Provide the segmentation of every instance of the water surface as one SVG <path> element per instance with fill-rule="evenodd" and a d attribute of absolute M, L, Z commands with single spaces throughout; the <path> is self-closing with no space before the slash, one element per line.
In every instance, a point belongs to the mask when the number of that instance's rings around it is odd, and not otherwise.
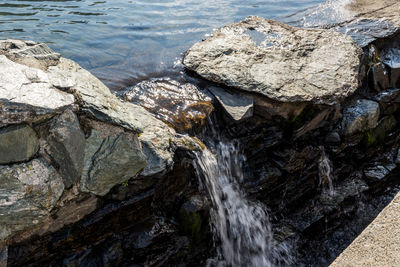
<path fill-rule="evenodd" d="M 325 1 L 318 0 L 177 0 L 65 0 L 0 0 L 0 39 L 12 38 L 19 39 L 26 39 L 48 43 L 52 48 L 66 57 L 73 59 L 96 75 L 112 89 L 118 89 L 150 77 L 161 77 L 177 75 L 182 70 L 179 64 L 184 52 L 194 44 L 202 39 L 214 29 L 234 21 L 238 21 L 250 15 L 254 15 L 286 21 L 291 21 L 290 15 L 302 11 Z"/>

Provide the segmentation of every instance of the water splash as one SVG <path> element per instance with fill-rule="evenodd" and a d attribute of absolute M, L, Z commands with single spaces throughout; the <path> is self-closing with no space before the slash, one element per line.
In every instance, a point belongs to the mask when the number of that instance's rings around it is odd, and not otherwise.
<path fill-rule="evenodd" d="M 203 180 L 204 185 L 208 191 L 213 204 L 213 208 L 210 215 L 214 234 L 218 239 L 220 243 L 217 247 L 218 260 L 213 260 L 209 262 L 209 266 L 252 266 L 256 267 L 285 266 L 290 265 L 289 249 L 283 244 L 279 244 L 274 240 L 269 218 L 264 206 L 260 204 L 247 200 L 239 185 L 238 181 L 243 180 L 243 175 L 241 166 L 243 161 L 234 145 L 220 143 L 216 148 L 215 154 L 206 149 L 201 153 L 197 153 L 196 169 L 198 174 Z"/>
<path fill-rule="evenodd" d="M 318 166 L 319 172 L 320 185 L 327 187 L 328 194 L 331 196 L 335 196 L 335 191 L 333 186 L 332 171 L 331 165 L 332 165 L 328 157 L 325 152 L 325 150 L 323 146 L 320 147 L 321 153 L 321 157 L 320 157 Z"/>

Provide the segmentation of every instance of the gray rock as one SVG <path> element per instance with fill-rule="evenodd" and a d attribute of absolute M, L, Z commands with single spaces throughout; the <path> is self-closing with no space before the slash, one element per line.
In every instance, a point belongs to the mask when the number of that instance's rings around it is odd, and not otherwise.
<path fill-rule="evenodd" d="M 189 83 L 181 83 L 175 80 L 169 79 L 155 79 L 144 81 L 132 87 L 126 89 L 119 95 L 124 99 L 135 104 L 143 107 L 150 112 L 157 118 L 172 126 L 178 131 L 185 132 L 194 128 L 199 128 L 205 124 L 206 120 L 214 108 L 212 104 L 211 98 L 199 90 L 197 86 Z"/>
<path fill-rule="evenodd" d="M 341 142 L 341 140 L 340 136 L 338 132 L 330 132 L 330 134 L 329 132 L 325 138 L 325 142 L 328 143 L 333 144 L 337 144 Z"/>
<path fill-rule="evenodd" d="M 301 102 L 308 101 L 320 104 L 332 104 L 352 94 L 358 88 L 358 74 L 360 50 L 353 42 L 351 38 L 340 33 L 326 30 L 303 29 L 293 27 L 277 22 L 252 16 L 240 22 L 228 25 L 216 31 L 213 36 L 200 43 L 195 44 L 185 55 L 183 62 L 185 66 L 207 79 L 243 90 L 261 93 L 272 99 L 284 102 Z"/>
<path fill-rule="evenodd" d="M 54 119 L 50 127 L 49 134 L 47 139 L 49 146 L 49 152 L 51 157 L 52 157 L 59 167 L 59 171 L 63 179 L 65 187 L 68 188 L 73 184 L 77 182 L 80 177 L 82 172 L 84 155 L 85 145 L 85 137 L 83 132 L 80 128 L 80 125 L 77 116 L 71 110 L 67 110 L 62 114 Z"/>
<path fill-rule="evenodd" d="M 378 166 L 370 168 L 369 168 L 364 171 L 366 178 L 372 181 L 377 181 L 384 179 L 390 172 L 388 169 L 383 166 Z"/>
<path fill-rule="evenodd" d="M 18 162 L 27 161 L 35 155 L 39 148 L 39 141 L 37 136 L 34 130 L 30 126 L 26 125 L 17 125 L 13 126 L 5 127 L 0 129 L 0 164 L 9 164 Z"/>
<path fill-rule="evenodd" d="M 41 70 L 35 68 L 31 68 L 24 65 L 18 64 L 10 60 L 5 55 L 0 55 L 0 101 L 4 100 L 10 102 L 23 104 L 30 106 L 47 109 L 55 110 L 72 105 L 74 102 L 74 96 L 61 91 L 53 87 L 49 82 L 49 78 L 48 74 Z"/>
<path fill-rule="evenodd" d="M 49 216 L 49 212 L 54 208 L 64 189 L 64 185 L 62 179 L 53 167 L 48 164 L 42 159 L 35 159 L 30 162 L 8 167 L 0 167 L 0 240 L 7 238 L 16 232 L 22 230 L 32 227 L 42 222 L 45 218 Z"/>
<path fill-rule="evenodd" d="M 39 68 L 45 70 L 48 66 L 57 64 L 60 58 L 60 54 L 53 52 L 46 44 L 42 43 L 38 43 L 30 41 L 14 40 L 0 40 L 0 55 L 6 55 L 10 59 L 15 62 L 26 65 L 30 67 Z"/>
<path fill-rule="evenodd" d="M 0 267 L 7 267 L 8 255 L 8 246 L 5 245 L 3 246 L 0 245 Z"/>
<path fill-rule="evenodd" d="M 344 134 L 349 135 L 359 132 L 362 132 L 376 127 L 379 117 L 380 113 L 379 104 L 376 102 L 369 100 L 361 99 L 363 100 L 358 100 L 355 104 L 350 107 L 346 108 L 343 113 L 342 127 Z"/>
<path fill-rule="evenodd" d="M 25 122 L 30 123 L 48 119 L 78 104 L 81 111 L 101 121 L 121 126 L 129 130 L 142 134 L 140 140 L 144 148 L 144 152 L 150 160 L 143 173 L 149 175 L 165 172 L 172 167 L 175 144 L 175 130 L 155 118 L 144 108 L 133 104 L 120 101 L 102 82 L 71 60 L 60 58 L 46 46 L 29 41 L 8 40 L 0 42 L 0 126 Z M 22 64 L 17 64 L 11 60 L 14 60 Z"/>
<path fill-rule="evenodd" d="M 233 92 L 229 92 L 223 88 L 217 87 L 211 87 L 207 89 L 215 96 L 217 100 L 230 117 L 232 119 L 235 121 L 240 121 L 249 118 L 253 116 L 254 101 L 251 97 L 244 94 Z"/>
<path fill-rule="evenodd" d="M 146 157 L 142 152 L 136 134 L 126 133 L 121 129 L 103 124 L 96 124 L 91 132 L 90 136 L 86 141 L 84 162 L 84 166 L 81 181 L 81 190 L 84 192 L 91 192 L 97 195 L 103 196 L 107 194 L 111 188 L 135 176 L 146 167 Z"/>

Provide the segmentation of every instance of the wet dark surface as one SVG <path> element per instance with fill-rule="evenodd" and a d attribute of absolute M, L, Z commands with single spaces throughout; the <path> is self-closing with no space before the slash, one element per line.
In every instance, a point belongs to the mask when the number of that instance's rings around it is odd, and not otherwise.
<path fill-rule="evenodd" d="M 229 23 L 240 20 L 250 15 L 254 15 L 291 22 L 290 14 L 300 11 L 324 1 L 320 0 L 271 0 L 261 1 L 229 0 L 207 1 L 183 0 L 158 0 L 154 1 L 138 0 L 34 0 L 30 1 L 4 0 L 0 2 L 0 39 L 12 38 L 17 39 L 28 39 L 47 43 L 56 51 L 60 53 L 65 57 L 73 59 L 97 76 L 113 90 L 122 88 L 152 77 L 173 77 L 179 75 L 182 70 L 180 63 L 183 53 L 195 43 L 203 39 L 215 29 Z M 314 20 L 315 14 L 311 14 L 310 18 Z"/>

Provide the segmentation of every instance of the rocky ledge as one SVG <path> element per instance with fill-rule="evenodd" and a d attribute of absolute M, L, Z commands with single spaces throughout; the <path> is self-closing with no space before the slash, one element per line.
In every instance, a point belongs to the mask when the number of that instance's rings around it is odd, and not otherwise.
<path fill-rule="evenodd" d="M 196 142 L 187 137 L 176 134 L 175 130 L 156 118 L 142 107 L 120 100 L 100 81 L 73 61 L 61 57 L 44 44 L 29 41 L 3 40 L 0 45 L 0 239 L 3 243 L 16 237 L 21 240 L 50 228 L 54 231 L 66 224 L 75 222 L 96 209 L 100 197 L 107 195 L 112 188 L 136 179 L 142 180 L 151 179 L 146 177 L 159 177 L 171 170 L 176 149 L 188 146 L 192 149 L 197 146 Z M 65 213 L 66 209 L 75 207 L 84 195 L 88 202 L 84 202 L 74 215 Z"/>

